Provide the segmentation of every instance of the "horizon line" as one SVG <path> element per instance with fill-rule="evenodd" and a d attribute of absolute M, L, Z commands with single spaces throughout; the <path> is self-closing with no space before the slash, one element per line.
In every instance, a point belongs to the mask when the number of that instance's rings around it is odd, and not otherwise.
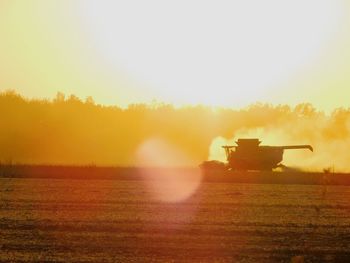
<path fill-rule="evenodd" d="M 97 106 L 108 107 L 116 107 L 122 109 L 127 109 L 133 106 L 142 105 L 152 108 L 158 108 L 166 106 L 170 106 L 176 109 L 189 108 L 202 107 L 209 108 L 212 110 L 228 109 L 233 110 L 241 110 L 248 109 L 253 106 L 257 106 L 260 105 L 265 106 L 280 107 L 287 106 L 294 110 L 297 106 L 304 105 L 308 105 L 320 113 L 330 114 L 335 111 L 341 109 L 350 110 L 350 105 L 347 106 L 343 105 L 335 107 L 331 109 L 320 109 L 315 106 L 312 102 L 307 101 L 295 103 L 275 103 L 264 101 L 256 101 L 251 103 L 244 106 L 238 106 L 216 105 L 212 105 L 204 103 L 188 103 L 178 104 L 170 102 L 164 101 L 159 100 L 154 98 L 150 101 L 131 102 L 124 105 L 119 104 L 105 103 L 99 103 L 94 100 L 93 96 L 89 95 L 85 96 L 85 98 L 80 97 L 72 93 L 66 94 L 60 91 L 56 91 L 56 96 L 48 97 L 25 96 L 15 89 L 9 88 L 11 89 L 6 89 L 0 90 L 0 96 L 5 95 L 15 95 L 26 101 L 31 102 L 39 101 L 44 102 L 55 102 L 55 100 L 59 94 L 63 95 L 64 102 L 68 102 L 70 98 L 76 99 L 83 104 L 90 103 L 87 101 L 92 99 L 93 105 Z"/>

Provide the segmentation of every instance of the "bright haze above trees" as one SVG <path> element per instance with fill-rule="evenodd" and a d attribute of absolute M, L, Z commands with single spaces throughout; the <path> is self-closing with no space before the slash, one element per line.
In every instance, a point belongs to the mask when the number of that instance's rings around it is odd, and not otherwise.
<path fill-rule="evenodd" d="M 199 104 L 226 106 L 238 108 L 260 101 L 268 103 L 295 105 L 306 101 L 310 102 L 319 109 L 326 110 L 349 105 L 350 89 L 350 3 L 345 0 L 264 0 L 231 1 L 223 0 L 195 1 L 191 0 L 166 1 L 158 0 L 101 1 L 87 0 L 31 0 L 21 1 L 13 0 L 0 2 L 0 90 L 14 89 L 29 98 L 52 98 L 58 91 L 83 97 L 91 94 L 98 103 L 125 106 L 132 103 L 141 103 L 155 100 L 178 105 Z"/>

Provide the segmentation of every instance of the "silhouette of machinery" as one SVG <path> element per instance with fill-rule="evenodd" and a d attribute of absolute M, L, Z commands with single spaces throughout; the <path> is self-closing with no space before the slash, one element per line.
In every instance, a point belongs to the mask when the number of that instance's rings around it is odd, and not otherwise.
<path fill-rule="evenodd" d="M 240 170 L 271 170 L 279 166 L 283 159 L 284 150 L 295 149 L 308 149 L 313 152 L 313 148 L 309 145 L 303 145 L 281 146 L 266 146 L 260 145 L 261 141 L 258 139 L 238 139 L 236 142 L 237 146 L 221 146 L 225 149 L 228 165 L 228 167 L 233 169 Z"/>
<path fill-rule="evenodd" d="M 270 171 L 274 168 L 283 167 L 282 163 L 284 150 L 295 149 L 308 149 L 313 152 L 313 148 L 309 145 L 276 146 L 268 146 L 260 145 L 261 141 L 258 139 L 238 139 L 236 142 L 237 146 L 221 146 L 225 149 L 227 160 L 227 164 L 221 163 L 217 161 L 211 161 L 205 162 L 200 166 L 205 169 L 220 169 L 243 170 L 259 170 Z"/>

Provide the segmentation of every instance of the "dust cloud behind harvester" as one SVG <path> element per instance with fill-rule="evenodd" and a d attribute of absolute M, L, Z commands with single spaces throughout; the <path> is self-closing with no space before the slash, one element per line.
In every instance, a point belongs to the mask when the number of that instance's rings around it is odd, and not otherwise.
<path fill-rule="evenodd" d="M 312 155 L 307 151 L 286 151 L 283 157 L 283 163 L 289 167 L 306 171 L 321 171 L 330 167 L 332 171 L 345 172 L 350 172 L 350 164 L 346 153 L 350 146 L 350 115 L 348 110 L 340 109 L 328 116 L 322 113 L 312 114 L 306 118 L 296 119 L 292 122 L 274 123 L 258 128 L 243 128 L 239 129 L 235 132 L 233 137 L 227 140 L 222 137 L 217 137 L 212 141 L 209 152 L 209 161 L 218 156 L 220 161 L 225 161 L 225 153 L 221 146 L 227 144 L 229 145 L 238 138 L 260 138 L 267 145 L 277 145 L 282 143 L 291 145 L 303 143 L 312 145 L 315 150 Z"/>

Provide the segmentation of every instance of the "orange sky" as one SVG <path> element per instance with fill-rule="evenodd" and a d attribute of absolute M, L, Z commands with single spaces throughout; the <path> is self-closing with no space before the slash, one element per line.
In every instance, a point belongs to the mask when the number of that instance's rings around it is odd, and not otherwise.
<path fill-rule="evenodd" d="M 164 101 L 179 104 L 199 103 L 235 107 L 245 106 L 256 101 L 293 104 L 307 101 L 313 103 L 317 108 L 328 110 L 341 106 L 349 107 L 350 83 L 350 6 L 346 0 L 274 1 L 179 1 L 168 3 L 161 1 L 115 1 L 35 0 L 17 1 L 0 1 L 0 90 L 13 89 L 28 97 L 54 97 L 58 90 L 84 98 L 90 95 L 99 103 L 125 105 L 136 102 Z"/>

